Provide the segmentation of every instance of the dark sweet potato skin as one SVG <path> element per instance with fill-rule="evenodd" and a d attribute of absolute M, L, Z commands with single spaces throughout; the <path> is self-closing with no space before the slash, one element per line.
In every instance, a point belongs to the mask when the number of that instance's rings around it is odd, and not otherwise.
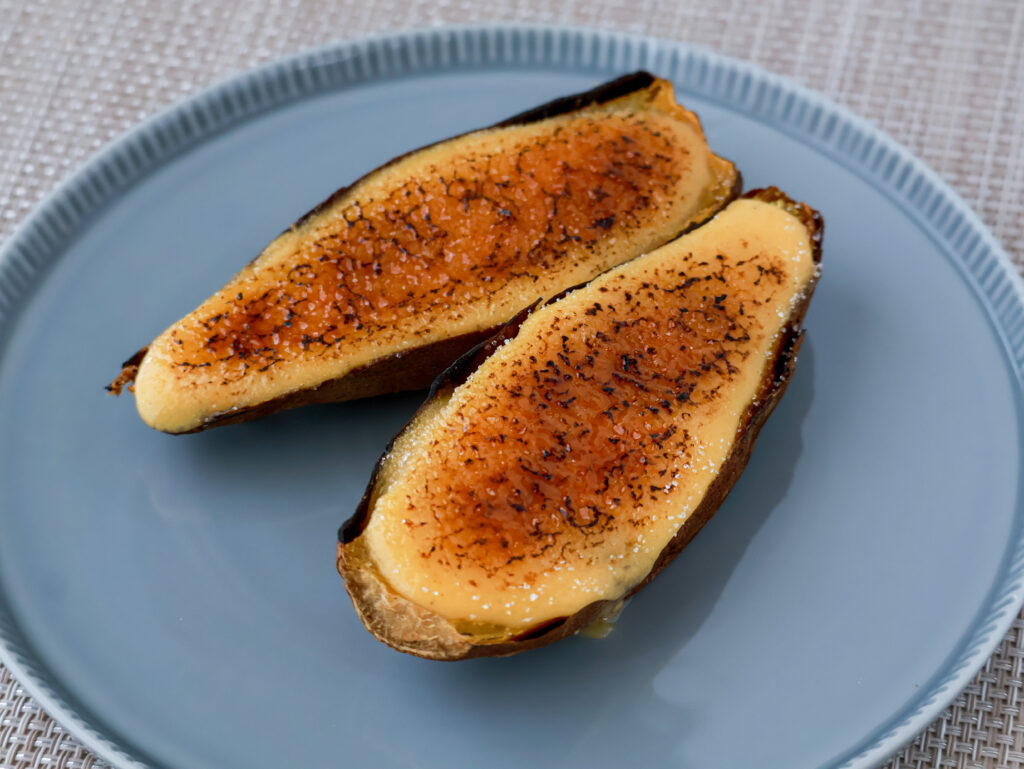
<path fill-rule="evenodd" d="M 494 328 L 437 341 L 432 344 L 387 356 L 336 379 L 329 380 L 316 387 L 300 390 L 265 402 L 257 406 L 219 414 L 192 430 L 180 434 L 200 432 L 211 427 L 222 426 L 251 420 L 281 411 L 308 405 L 340 402 L 379 395 L 415 390 L 426 390 L 436 378 L 438 369 L 448 366 L 450 361 L 495 333 Z"/>
<path fill-rule="evenodd" d="M 352 546 L 364 529 L 377 493 L 377 482 L 391 447 L 380 458 L 361 501 L 352 517 L 340 529 L 337 550 L 337 567 L 358 614 L 366 627 L 377 639 L 399 651 L 428 659 L 451 661 L 480 657 L 506 656 L 549 644 L 574 634 L 601 618 L 613 616 L 625 601 L 652 581 L 685 547 L 717 511 L 746 467 L 761 429 L 782 398 L 793 376 L 803 335 L 802 325 L 815 288 L 815 276 L 801 300 L 794 308 L 777 343 L 772 365 L 766 366 L 755 407 L 749 409 L 744 430 L 701 502 L 662 551 L 648 575 L 622 599 L 597 601 L 586 606 L 572 616 L 554 620 L 498 643 L 474 643 L 470 637 L 433 627 L 434 634 L 420 638 L 414 637 L 419 625 L 393 621 L 377 610 L 381 592 L 387 589 L 382 580 L 366 572 L 365 565 Z M 418 415 L 437 398 L 445 397 L 507 339 L 513 339 L 534 305 L 521 313 L 491 339 L 463 356 L 437 379 Z M 793 201 L 776 188 L 751 190 L 745 196 L 777 204 L 798 218 L 809 230 L 815 264 L 820 264 L 824 223 L 819 213 L 805 204 Z"/>

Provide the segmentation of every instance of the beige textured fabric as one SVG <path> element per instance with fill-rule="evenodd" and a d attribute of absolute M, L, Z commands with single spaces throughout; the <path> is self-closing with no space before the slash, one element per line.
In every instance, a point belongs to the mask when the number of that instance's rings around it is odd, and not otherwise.
<path fill-rule="evenodd" d="M 166 2 L 125 0 L 0 0 L 0 239 L 4 239 L 48 190 L 102 145 L 144 117 L 210 83 L 248 66 L 317 44 L 389 30 L 446 23 L 509 20 L 582 24 L 641 32 L 694 43 L 755 62 L 820 91 L 876 123 L 924 159 L 970 203 L 1000 239 L 1018 265 L 1024 266 L 1024 3 L 1014 0 L 975 2 L 971 0 L 771 0 L 703 0 L 679 2 L 652 0 L 493 0 L 477 3 L 467 0 L 255 0 Z M 1024 767 L 1024 619 L 1018 619 L 997 651 L 951 708 L 889 765 L 892 769 Z M 37 706 L 0 666 L 0 768 L 101 766 Z"/>

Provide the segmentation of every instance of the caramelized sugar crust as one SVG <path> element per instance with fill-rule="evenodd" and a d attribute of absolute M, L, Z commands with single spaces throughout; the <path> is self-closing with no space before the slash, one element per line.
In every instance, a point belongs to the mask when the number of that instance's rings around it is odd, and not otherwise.
<path fill-rule="evenodd" d="M 521 279 L 533 280 L 565 266 L 567 248 L 575 246 L 578 261 L 600 244 L 650 224 L 672 206 L 678 182 L 693 166 L 685 144 L 674 141 L 670 118 L 658 112 L 626 113 L 568 120 L 550 132 L 517 141 L 502 152 L 470 154 L 446 163 L 439 162 L 387 194 L 352 200 L 299 244 L 299 256 L 261 269 L 258 279 L 235 286 L 202 314 L 190 317 L 171 332 L 171 363 L 214 382 L 231 382 L 306 355 L 331 356 L 348 345 L 385 336 L 414 316 L 443 310 L 449 315 L 484 300 L 505 285 Z M 573 515 L 601 517 L 601 509 L 581 500 Z"/>
<path fill-rule="evenodd" d="M 524 355 L 500 359 L 488 373 L 489 387 L 471 401 L 459 402 L 446 417 L 446 436 L 427 449 L 425 463 L 432 471 L 408 502 L 408 525 L 422 527 L 419 556 L 457 569 L 469 561 L 492 578 L 516 561 L 534 562 L 538 570 L 585 554 L 612 531 L 642 532 L 649 524 L 643 510 L 676 488 L 691 466 L 702 463 L 703 447 L 690 436 L 731 404 L 720 397 L 753 351 L 751 341 L 763 328 L 754 309 L 773 300 L 788 274 L 765 260 L 728 263 L 720 256 L 675 270 L 655 269 L 638 281 L 621 272 L 604 286 L 582 314 L 557 315 Z"/>
<path fill-rule="evenodd" d="M 774 391 L 773 373 L 786 326 L 805 305 L 816 275 L 814 234 L 787 207 L 753 199 L 734 202 L 703 228 L 611 272 L 527 317 L 513 339 L 496 350 L 458 388 L 438 397 L 397 440 L 384 463 L 360 543 L 379 574 L 398 594 L 452 621 L 461 632 L 478 636 L 566 617 L 595 602 L 620 599 L 647 576 L 663 551 L 700 503 L 763 400 Z"/>

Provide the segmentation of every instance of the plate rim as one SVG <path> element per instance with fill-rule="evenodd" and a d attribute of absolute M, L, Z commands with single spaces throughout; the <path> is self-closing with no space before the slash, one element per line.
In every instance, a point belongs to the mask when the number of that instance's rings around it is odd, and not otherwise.
<path fill-rule="evenodd" d="M 671 80 L 681 89 L 809 142 L 820 153 L 855 173 L 891 199 L 935 241 L 975 292 L 1011 365 L 1018 399 L 1024 389 L 1024 279 L 983 221 L 935 171 L 881 129 L 826 96 L 753 64 L 686 42 L 592 27 L 504 22 L 407 29 L 318 46 L 233 74 L 163 109 L 119 135 L 62 180 L 30 212 L 0 248 L 0 354 L 22 308 L 70 243 L 101 211 L 142 178 L 189 149 L 249 120 L 301 100 L 396 77 L 466 70 L 467 66 L 555 68 L 609 74 L 644 68 Z M 873 733 L 834 758 L 833 769 L 871 769 L 898 751 L 931 723 L 985 664 L 1024 604 L 1024 528 L 1018 516 L 996 582 L 946 662 L 913 699 Z M 145 765 L 102 731 L 102 720 L 60 693 L 62 685 L 33 655 L 4 599 L 0 594 L 0 659 L 31 696 L 84 746 L 118 769 L 145 769 Z"/>

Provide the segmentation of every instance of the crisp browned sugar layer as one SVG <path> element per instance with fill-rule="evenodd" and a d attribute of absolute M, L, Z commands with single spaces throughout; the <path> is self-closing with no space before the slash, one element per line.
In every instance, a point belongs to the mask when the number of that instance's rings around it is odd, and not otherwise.
<path fill-rule="evenodd" d="M 627 264 L 529 317 L 516 337 L 488 359 L 453 396 L 394 446 L 365 534 L 367 551 L 382 577 L 400 594 L 452 620 L 517 628 L 571 614 L 593 601 L 620 597 L 647 575 L 655 559 L 700 501 L 755 405 L 765 368 L 774 358 L 780 331 L 814 276 L 812 248 L 805 226 L 782 208 L 757 200 L 736 201 L 709 224 L 647 256 Z"/>
<path fill-rule="evenodd" d="M 221 411 L 249 406 L 338 377 L 388 355 L 498 325 L 528 303 L 588 279 L 661 243 L 719 206 L 731 193 L 735 177 L 731 166 L 710 153 L 695 118 L 673 102 L 667 85 L 615 102 L 526 125 L 489 129 L 419 151 L 375 173 L 280 238 L 209 301 L 164 333 L 150 348 L 136 381 L 136 397 L 143 419 L 162 430 L 189 429 Z"/>
<path fill-rule="evenodd" d="M 568 121 L 549 134 L 536 135 L 497 150 L 487 147 L 447 164 L 433 164 L 384 195 L 353 200 L 295 249 L 296 259 L 267 268 L 256 286 L 243 286 L 207 316 L 195 317 L 172 333 L 176 365 L 211 367 L 210 376 L 234 378 L 312 353 L 326 356 L 348 343 L 381 334 L 389 335 L 409 317 L 440 307 L 445 312 L 477 303 L 515 280 L 535 283 L 542 275 L 561 268 L 573 243 L 585 254 L 604 241 L 623 236 L 671 209 L 679 178 L 691 170 L 687 148 L 673 149 L 671 126 L 659 116 L 617 115 L 598 120 L 591 118 Z"/>

